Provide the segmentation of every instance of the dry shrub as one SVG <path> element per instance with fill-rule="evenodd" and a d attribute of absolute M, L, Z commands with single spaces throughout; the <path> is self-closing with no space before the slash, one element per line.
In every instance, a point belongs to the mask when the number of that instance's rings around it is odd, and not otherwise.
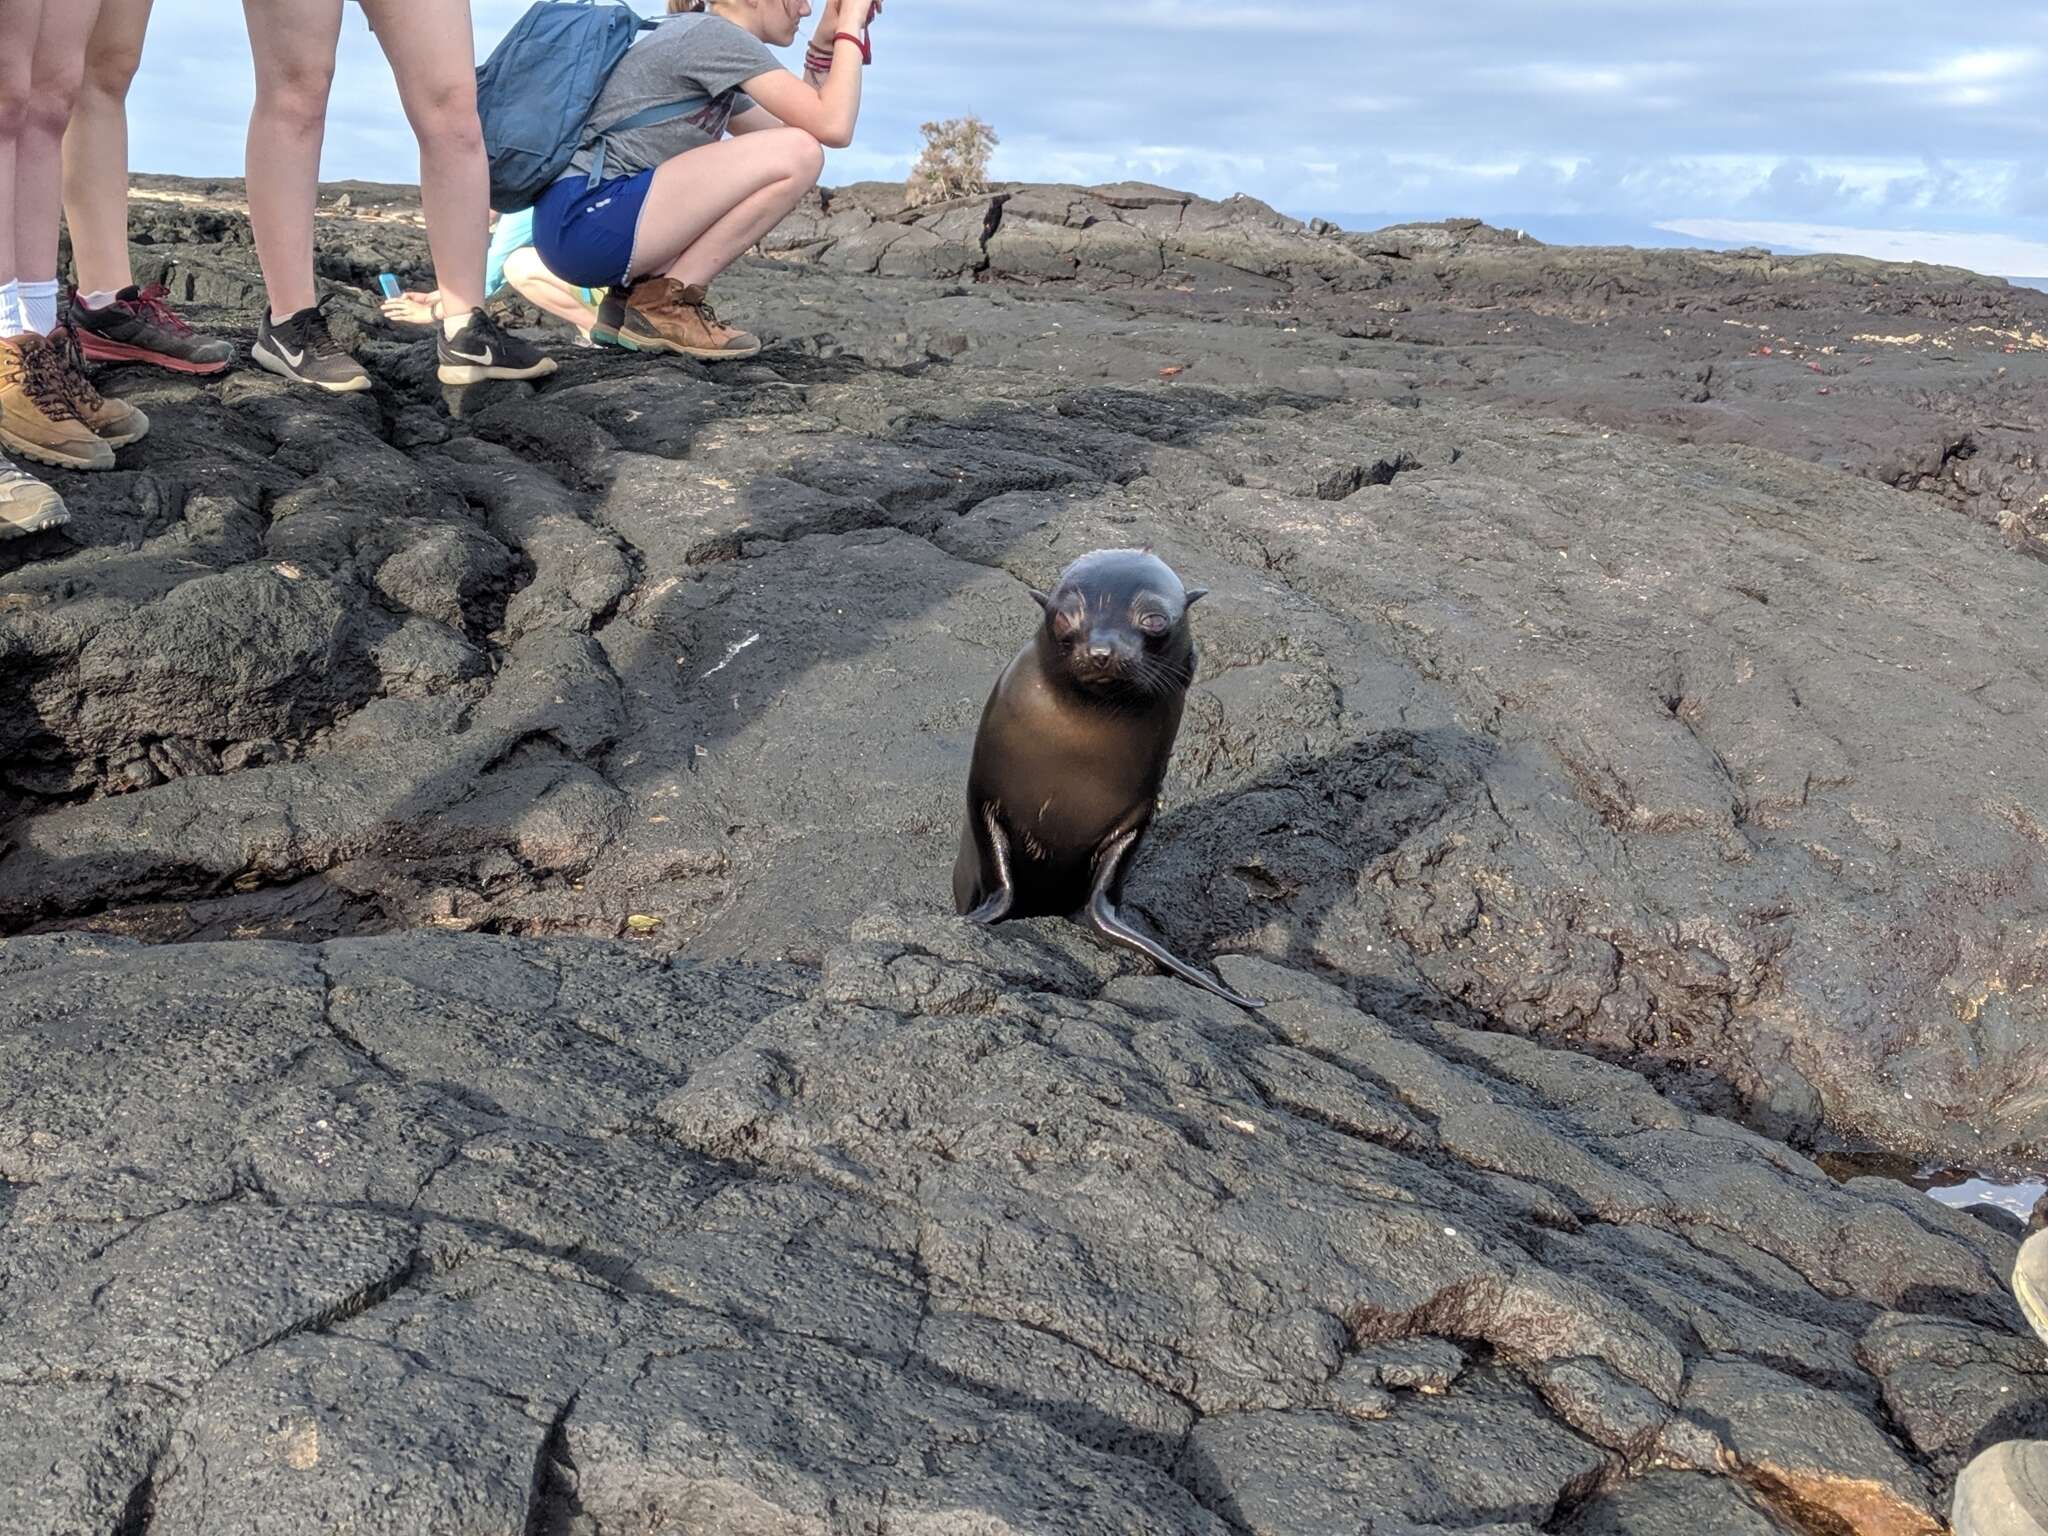
<path fill-rule="evenodd" d="M 974 116 L 921 125 L 927 145 L 906 183 L 908 206 L 918 207 L 986 192 L 988 160 L 999 141 L 994 129 Z"/>

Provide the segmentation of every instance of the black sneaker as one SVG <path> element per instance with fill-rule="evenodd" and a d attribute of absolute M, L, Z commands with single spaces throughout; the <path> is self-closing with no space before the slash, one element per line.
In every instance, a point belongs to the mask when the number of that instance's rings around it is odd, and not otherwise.
<path fill-rule="evenodd" d="M 555 373 L 558 364 L 532 344 L 504 333 L 483 309 L 473 310 L 467 322 L 452 340 L 443 331 L 437 343 L 437 377 L 443 385 L 469 385 L 491 380 L 529 380 Z"/>
<path fill-rule="evenodd" d="M 320 304 L 297 313 L 274 326 L 266 309 L 251 356 L 257 365 L 292 382 L 308 385 L 332 393 L 362 392 L 373 387 L 368 373 L 329 332 Z"/>

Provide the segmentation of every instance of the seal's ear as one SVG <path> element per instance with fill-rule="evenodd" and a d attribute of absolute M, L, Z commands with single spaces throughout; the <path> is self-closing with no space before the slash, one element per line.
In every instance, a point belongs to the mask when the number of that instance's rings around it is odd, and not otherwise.
<path fill-rule="evenodd" d="M 1050 598 L 1048 594 L 1032 588 L 1029 594 L 1042 610 L 1050 611 Z"/>
<path fill-rule="evenodd" d="M 1202 588 L 1186 589 L 1184 600 L 1184 608 L 1191 607 L 1201 599 L 1209 594 L 1210 589 Z"/>

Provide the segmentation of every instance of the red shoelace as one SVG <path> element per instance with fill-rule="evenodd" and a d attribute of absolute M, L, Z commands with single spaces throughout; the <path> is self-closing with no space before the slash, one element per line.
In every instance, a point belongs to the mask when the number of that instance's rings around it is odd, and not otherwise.
<path fill-rule="evenodd" d="M 193 335 L 195 330 L 169 307 L 169 289 L 163 283 L 155 283 L 141 290 L 137 300 L 125 301 L 126 307 L 176 335 Z"/>

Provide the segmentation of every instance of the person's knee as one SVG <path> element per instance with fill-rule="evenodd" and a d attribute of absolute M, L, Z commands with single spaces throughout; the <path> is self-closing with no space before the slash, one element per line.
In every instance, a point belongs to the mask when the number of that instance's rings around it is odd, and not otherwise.
<path fill-rule="evenodd" d="M 482 151 L 482 138 L 473 79 L 463 78 L 425 91 L 407 105 L 407 116 L 423 152 L 464 154 Z"/>
<path fill-rule="evenodd" d="M 32 81 L 25 109 L 25 128 L 61 136 L 68 124 L 79 96 L 83 75 L 82 64 L 78 67 L 40 74 Z"/>
<path fill-rule="evenodd" d="M 503 267 L 503 278 L 506 284 L 529 302 L 539 304 L 552 282 L 552 276 L 535 248 L 528 246 L 514 252 L 506 258 Z"/>
<path fill-rule="evenodd" d="M 256 112 L 267 132 L 294 138 L 318 138 L 324 130 L 334 69 L 331 59 L 323 64 L 308 61 L 286 65 L 265 73 L 259 78 Z"/>
<path fill-rule="evenodd" d="M 503 272 L 506 282 L 517 288 L 522 288 L 551 276 L 534 246 L 525 246 L 508 255 L 503 264 Z"/>
<path fill-rule="evenodd" d="M 90 51 L 86 60 L 84 84 L 86 90 L 100 96 L 124 102 L 141 63 L 141 43 L 124 40 L 118 43 L 99 46 Z"/>
<path fill-rule="evenodd" d="M 775 146 L 785 177 L 806 187 L 814 186 L 823 172 L 825 152 L 819 141 L 803 129 L 784 128 L 775 131 L 778 142 Z"/>

